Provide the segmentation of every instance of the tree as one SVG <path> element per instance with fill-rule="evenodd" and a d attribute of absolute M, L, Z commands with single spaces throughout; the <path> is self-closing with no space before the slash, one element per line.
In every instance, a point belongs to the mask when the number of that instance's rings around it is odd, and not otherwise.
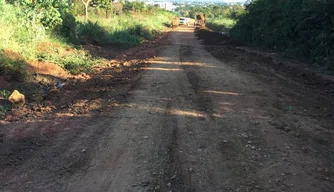
<path fill-rule="evenodd" d="M 295 56 L 304 56 L 324 65 L 332 70 L 334 69 L 334 31 L 333 27 L 334 21 L 334 1 L 330 0 L 295 0 L 291 1 L 281 0 L 254 0 L 246 7 L 246 13 L 240 16 L 237 23 L 230 32 L 231 36 L 239 40 L 285 52 Z M 239 12 L 234 12 L 238 14 Z"/>
<path fill-rule="evenodd" d="M 90 3 L 92 0 L 81 0 L 85 7 L 85 22 L 89 21 L 88 20 L 88 7 Z"/>
<path fill-rule="evenodd" d="M 113 9 L 113 14 L 114 14 L 118 15 L 122 13 L 123 9 L 123 3 L 119 2 L 114 4 L 113 3 L 112 11 Z"/>
<path fill-rule="evenodd" d="M 126 2 L 124 5 L 124 9 L 129 12 L 129 11 L 136 12 L 142 12 L 146 11 L 145 4 L 143 2 L 135 1 L 133 2 Z"/>
<path fill-rule="evenodd" d="M 43 25 L 45 29 L 52 30 L 56 28 L 58 26 L 62 24 L 62 15 L 63 15 L 68 11 L 69 5 L 68 1 L 66 0 L 11 0 L 7 2 L 9 2 L 13 4 L 15 4 L 22 7 L 23 9 L 22 13 L 30 24 L 33 26 L 37 26 L 41 24 Z"/>
<path fill-rule="evenodd" d="M 232 7 L 232 11 L 231 16 L 233 19 L 237 19 L 241 17 L 242 15 L 246 13 L 245 9 L 242 5 L 238 4 L 237 4 L 233 6 Z"/>
<path fill-rule="evenodd" d="M 108 17 L 108 11 L 111 11 L 112 9 L 112 4 L 110 0 L 98 0 L 97 2 L 100 8 L 106 9 L 105 10 L 105 15 L 107 19 Z"/>
<path fill-rule="evenodd" d="M 72 5 L 71 8 L 72 13 L 76 15 L 84 15 L 85 10 L 84 5 L 81 1 L 82 0 L 71 0 Z"/>

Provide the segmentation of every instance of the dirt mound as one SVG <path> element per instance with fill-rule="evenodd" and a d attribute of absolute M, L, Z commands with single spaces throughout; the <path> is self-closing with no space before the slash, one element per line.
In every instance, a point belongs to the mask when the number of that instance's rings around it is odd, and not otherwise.
<path fill-rule="evenodd" d="M 319 72 L 304 63 L 298 62 L 300 61 L 286 59 L 278 54 L 265 52 L 248 47 L 245 47 L 244 44 L 232 39 L 231 37 L 211 31 L 207 28 L 203 27 L 195 31 L 198 38 L 203 40 L 203 42 L 206 46 L 206 49 L 213 55 L 226 61 L 235 60 L 237 56 L 240 60 L 248 60 L 248 62 L 239 67 L 245 70 L 249 68 L 253 71 L 267 71 L 269 70 L 275 73 L 279 73 L 283 76 L 294 77 L 292 78 L 303 80 L 309 87 L 317 87 L 321 89 L 326 93 L 334 94 L 334 77 Z M 264 63 L 265 60 L 265 66 L 259 66 L 259 63 Z"/>
<path fill-rule="evenodd" d="M 106 63 L 94 66 L 89 74 L 84 73 L 74 76 L 69 74 L 59 66 L 52 63 L 42 62 L 37 61 L 28 63 L 29 69 L 33 74 L 33 82 L 17 83 L 13 86 L 26 95 L 26 105 L 12 110 L 8 112 L 4 120 L 7 122 L 20 121 L 27 121 L 31 120 L 52 118 L 55 114 L 62 113 L 67 113 L 73 115 L 83 115 L 95 109 L 96 104 L 105 96 L 107 91 L 105 87 L 109 89 L 113 89 L 118 86 L 123 87 L 129 85 L 137 71 L 140 71 L 142 66 L 146 65 L 147 60 L 155 56 L 158 50 L 157 45 L 166 34 L 163 34 L 153 41 L 149 41 L 140 46 L 129 48 L 125 50 L 120 50 L 115 47 L 103 47 L 91 45 L 84 46 L 85 49 L 95 57 L 102 57 L 106 59 Z M 65 86 L 54 89 L 59 82 Z M 44 51 L 49 51 L 47 47 Z"/>
<path fill-rule="evenodd" d="M 0 56 L 2 56 L 6 63 L 6 60 L 14 64 L 0 66 L 0 71 L 3 78 L 0 79 L 0 87 L 9 88 L 8 83 L 13 81 L 22 83 L 26 83 L 24 82 L 34 80 L 39 81 L 42 79 L 35 79 L 30 76 L 40 74 L 44 75 L 44 79 L 63 79 L 67 78 L 71 76 L 65 70 L 59 66 L 53 63 L 42 61 L 28 61 L 24 58 L 18 53 L 14 51 L 6 49 L 0 52 Z M 51 48 L 50 45 L 44 44 L 40 44 L 44 46 L 38 46 L 38 51 L 41 53 L 47 52 L 51 52 L 60 49 L 58 45 L 53 48 Z M 64 52 L 62 55 L 66 55 Z M 69 52 L 70 50 L 64 51 Z"/>
<path fill-rule="evenodd" d="M 74 49 L 70 46 L 63 46 L 58 43 L 52 42 L 41 42 L 37 47 L 37 51 L 38 51 L 40 55 L 50 55 L 57 54 L 63 57 L 64 56 L 66 56 L 72 53 Z"/>
<path fill-rule="evenodd" d="M 1 65 L 0 66 L 0 73 L 4 78 L 5 79 L 10 82 L 10 81 L 23 82 L 26 78 L 28 74 L 26 69 L 26 65 L 25 61 L 22 56 L 18 53 L 8 49 L 3 49 L 5 50 L 0 50 L 0 61 Z"/>
<path fill-rule="evenodd" d="M 3 50 L 3 56 L 7 58 L 7 59 L 18 60 L 23 60 L 22 56 L 18 53 L 8 49 L 4 49 L 6 50 Z"/>
<path fill-rule="evenodd" d="M 42 74 L 52 76 L 50 77 L 63 78 L 67 78 L 71 76 L 71 75 L 58 65 L 48 62 L 33 61 L 28 63 L 27 63 L 29 71 L 32 73 Z"/>
<path fill-rule="evenodd" d="M 227 45 L 240 46 L 244 44 L 242 43 L 232 39 L 228 36 L 225 34 L 220 33 L 211 31 L 211 30 L 205 27 L 201 27 L 196 30 L 196 36 L 199 38 L 204 40 L 204 44 L 209 45 Z"/>

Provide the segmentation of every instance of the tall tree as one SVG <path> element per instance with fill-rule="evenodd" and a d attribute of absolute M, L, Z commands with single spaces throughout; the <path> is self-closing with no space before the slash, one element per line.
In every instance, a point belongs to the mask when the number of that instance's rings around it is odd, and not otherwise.
<path fill-rule="evenodd" d="M 108 18 L 108 14 L 109 15 L 108 13 L 110 11 L 111 13 L 112 8 L 112 4 L 111 0 L 98 0 L 97 3 L 98 3 L 100 8 L 105 9 L 105 14 L 107 19 Z"/>
<path fill-rule="evenodd" d="M 88 9 L 89 5 L 92 0 L 81 0 L 85 7 L 85 20 L 87 23 L 88 19 Z"/>

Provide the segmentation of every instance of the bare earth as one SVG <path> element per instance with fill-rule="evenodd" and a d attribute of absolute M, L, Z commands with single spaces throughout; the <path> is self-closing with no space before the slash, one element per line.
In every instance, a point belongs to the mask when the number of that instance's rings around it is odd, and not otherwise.
<path fill-rule="evenodd" d="M 261 57 L 244 52 L 235 52 L 231 45 L 219 48 L 232 53 L 220 59 L 213 57 L 196 37 L 191 27 L 180 27 L 165 38 L 163 44 L 159 44 L 159 54 L 153 59 L 129 82 L 121 86 L 106 83 L 97 85 L 92 83 L 85 86 L 98 87 L 104 92 L 93 97 L 83 94 L 71 99 L 88 101 L 89 105 L 85 113 L 60 112 L 49 118 L 43 118 L 21 122 L 3 122 L 0 126 L 0 191 L 32 191 L 36 192 L 57 191 L 97 191 L 130 192 L 134 191 L 215 192 L 334 192 L 334 124 L 333 115 L 334 103 L 331 94 L 305 85 L 305 83 L 276 73 L 249 68 L 247 64 L 254 61 L 265 64 Z"/>

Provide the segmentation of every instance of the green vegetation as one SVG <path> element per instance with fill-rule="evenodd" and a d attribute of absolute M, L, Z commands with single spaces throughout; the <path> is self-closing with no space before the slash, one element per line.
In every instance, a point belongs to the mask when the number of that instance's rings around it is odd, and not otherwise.
<path fill-rule="evenodd" d="M 101 46 L 111 44 L 119 45 L 123 44 L 127 47 L 141 43 L 146 40 L 151 40 L 164 29 L 165 23 L 169 23 L 173 15 L 156 7 L 150 7 L 138 2 L 128 3 L 112 3 L 107 0 L 89 0 L 88 12 L 87 16 L 88 22 L 85 21 L 85 7 L 81 0 L 5 0 L 0 0 L 0 75 L 4 76 L 8 79 L 22 81 L 26 79 L 27 73 L 26 67 L 27 63 L 36 62 L 51 62 L 57 64 L 73 74 L 89 71 L 90 66 L 103 62 L 103 59 L 95 58 L 91 57 L 89 53 L 81 48 L 81 44 L 93 43 Z"/>
<path fill-rule="evenodd" d="M 182 16 L 186 17 L 195 18 L 198 13 L 202 13 L 206 15 L 207 18 L 214 19 L 225 18 L 236 19 L 238 18 L 245 13 L 245 10 L 243 6 L 239 4 L 231 5 L 226 4 L 222 4 L 220 5 L 213 5 L 203 6 L 189 5 L 178 7 L 176 11 Z"/>
<path fill-rule="evenodd" d="M 211 5 L 203 7 L 199 6 L 189 6 L 179 7 L 177 11 L 178 11 L 181 16 L 189 17 L 195 19 L 196 15 L 200 13 L 206 14 L 205 15 L 207 19 L 206 22 L 207 27 L 208 27 L 213 30 L 218 31 L 226 31 L 233 27 L 236 22 L 237 19 L 244 14 L 245 14 L 245 9 L 242 5 L 238 4 L 232 5 L 223 4 L 219 5 Z"/>
<path fill-rule="evenodd" d="M 236 20 L 229 18 L 215 18 L 213 19 L 208 19 L 207 22 L 207 27 L 215 31 L 227 31 L 233 27 L 235 25 L 236 21 Z"/>
<path fill-rule="evenodd" d="M 3 99 L 8 99 L 9 95 L 10 97 L 11 92 L 7 90 L 0 90 L 0 97 L 5 98 Z"/>
<path fill-rule="evenodd" d="M 232 29 L 230 33 L 234 38 L 259 46 L 261 46 L 284 52 L 288 55 L 294 57 L 303 56 L 314 61 L 321 65 L 327 70 L 334 70 L 334 8 L 334 1 L 295 0 L 294 1 L 278 0 L 254 0 L 247 8 L 247 14 L 241 17 L 236 25 Z"/>
<path fill-rule="evenodd" d="M 0 107 L 0 117 L 4 116 L 8 110 L 9 111 L 11 109 L 11 105 L 9 104 L 1 104 Z M 7 99 L 8 99 L 8 98 L 11 93 L 10 91 L 6 90 L 0 90 L 0 98 Z"/>
<path fill-rule="evenodd" d="M 9 110 L 10 112 L 11 106 L 10 105 L 0 105 L 0 117 L 3 117 Z"/>
<path fill-rule="evenodd" d="M 151 40 L 163 30 L 165 23 L 169 23 L 171 19 L 171 14 L 167 12 L 153 12 L 148 18 L 146 14 L 137 13 L 117 15 L 111 18 L 104 18 L 96 17 L 92 18 L 89 22 L 79 26 L 79 41 L 83 41 L 80 38 L 87 40 L 87 37 L 89 37 L 97 43 L 100 44 L 107 44 L 118 43 L 134 45 L 142 42 L 145 40 Z"/>
<path fill-rule="evenodd" d="M 4 51 L 0 51 L 0 74 L 5 77 L 6 77 L 11 80 L 16 80 L 14 81 L 22 82 L 25 80 L 27 80 L 28 73 L 26 67 L 26 62 L 18 55 L 12 52 Z"/>

